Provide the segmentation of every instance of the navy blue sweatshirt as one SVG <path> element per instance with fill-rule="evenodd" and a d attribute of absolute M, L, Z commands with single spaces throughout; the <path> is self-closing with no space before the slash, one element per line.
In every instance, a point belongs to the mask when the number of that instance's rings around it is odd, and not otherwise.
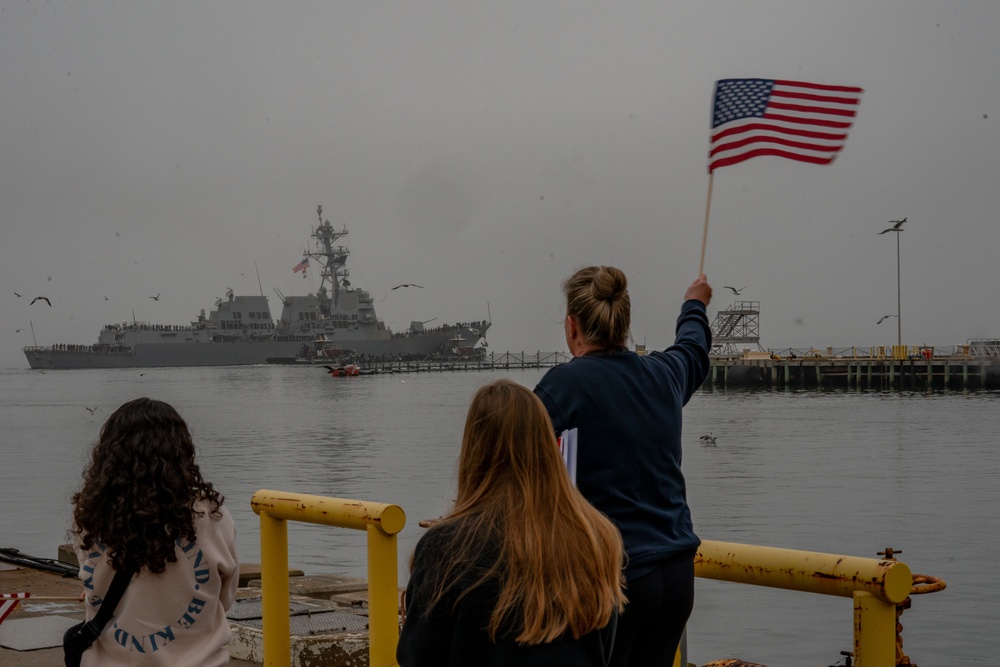
<path fill-rule="evenodd" d="M 641 356 L 623 348 L 611 353 L 584 355 L 549 370 L 534 389 L 547 408 L 556 432 L 578 428 L 577 486 L 584 496 L 599 510 L 606 514 L 620 530 L 628 559 L 625 572 L 628 582 L 644 576 L 666 559 L 696 550 L 700 542 L 693 528 L 681 466 L 682 408 L 709 374 L 710 329 L 704 303 L 695 299 L 684 302 L 677 324 L 675 342 L 668 349 Z"/>

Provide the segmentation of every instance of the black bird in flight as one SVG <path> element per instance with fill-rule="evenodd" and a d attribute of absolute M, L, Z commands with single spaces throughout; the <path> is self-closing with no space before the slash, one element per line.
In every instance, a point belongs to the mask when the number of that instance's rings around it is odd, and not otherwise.
<path fill-rule="evenodd" d="M 155 296 L 151 296 L 148 298 L 150 298 L 157 301 L 160 299 L 160 293 L 159 293 Z"/>
<path fill-rule="evenodd" d="M 91 415 L 93 415 L 95 412 L 96 408 L 92 408 L 88 407 L 85 406 L 85 409 L 88 410 Z"/>
<path fill-rule="evenodd" d="M 907 220 L 906 216 L 903 219 L 889 222 L 893 224 L 893 226 L 884 230 L 878 233 L 880 235 L 892 231 L 902 231 L 902 226 Z"/>
<path fill-rule="evenodd" d="M 19 298 L 22 296 L 22 295 L 16 292 L 14 292 L 15 296 Z"/>
<path fill-rule="evenodd" d="M 717 436 L 715 436 L 710 433 L 700 436 L 700 440 L 705 444 L 716 445 Z"/>
<path fill-rule="evenodd" d="M 423 288 L 423 286 L 415 284 L 408 283 L 404 283 L 391 288 L 393 290 L 400 289 L 398 288 L 405 287 L 412 287 Z"/>
<path fill-rule="evenodd" d="M 41 300 L 44 301 L 51 307 L 52 304 L 48 298 L 43 296 L 37 296 L 31 301 L 29 305 L 33 305 L 36 302 Z"/>
<path fill-rule="evenodd" d="M 727 285 L 724 285 L 723 287 L 731 290 L 734 294 L 735 295 L 740 295 L 746 288 L 746 286 L 742 288 L 738 289 L 735 288 Z"/>
<path fill-rule="evenodd" d="M 896 317 L 896 315 L 884 315 L 877 321 L 877 325 L 881 323 L 885 320 L 891 317 Z"/>

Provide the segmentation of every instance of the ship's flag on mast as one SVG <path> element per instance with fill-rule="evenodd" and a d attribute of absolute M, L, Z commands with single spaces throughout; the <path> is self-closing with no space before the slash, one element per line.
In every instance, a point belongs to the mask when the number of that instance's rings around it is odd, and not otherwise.
<path fill-rule="evenodd" d="M 712 128 L 708 168 L 710 175 L 715 169 L 736 164 L 755 157 L 773 156 L 817 164 L 830 164 L 843 148 L 858 108 L 863 91 L 860 87 L 765 79 L 724 79 L 716 82 L 713 105 Z"/>
<path fill-rule="evenodd" d="M 293 267 L 293 272 L 297 273 L 300 272 L 304 272 L 308 269 L 309 265 L 308 257 L 304 257 L 298 264 Z"/>
<path fill-rule="evenodd" d="M 16 609 L 19 604 L 20 600 L 26 599 L 30 597 L 30 592 L 24 592 L 22 593 L 6 593 L 0 594 L 0 624 L 12 612 Z"/>

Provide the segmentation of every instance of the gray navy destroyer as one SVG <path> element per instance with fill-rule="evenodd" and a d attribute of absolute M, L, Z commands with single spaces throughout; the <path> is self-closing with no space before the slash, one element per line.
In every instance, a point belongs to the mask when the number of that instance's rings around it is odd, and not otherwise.
<path fill-rule="evenodd" d="M 490 327 L 491 321 L 476 321 L 426 328 L 426 321 L 413 321 L 406 332 L 393 332 L 377 317 L 370 293 L 351 286 L 346 262 L 350 252 L 337 242 L 348 233 L 346 227 L 337 231 L 322 215 L 322 206 L 317 209 L 320 222 L 312 234 L 313 243 L 296 269 L 320 267 L 321 284 L 315 294 L 288 297 L 275 290 L 283 306 L 279 320 L 273 321 L 267 298 L 262 295 L 239 296 L 228 290 L 206 317 L 205 310 L 189 325 L 165 325 L 129 322 L 106 325 L 99 334 L 97 344 L 36 346 L 24 348 L 29 365 L 36 369 L 65 369 L 249 365 L 314 356 L 330 356 L 346 351 L 359 356 L 386 358 L 424 358 L 432 356 L 469 355 Z"/>

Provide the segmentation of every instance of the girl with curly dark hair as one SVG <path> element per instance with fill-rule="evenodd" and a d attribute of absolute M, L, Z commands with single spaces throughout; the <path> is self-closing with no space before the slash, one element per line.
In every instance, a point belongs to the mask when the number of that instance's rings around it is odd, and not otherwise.
<path fill-rule="evenodd" d="M 115 621 L 83 655 L 82 665 L 222 665 L 228 663 L 229 624 L 224 614 L 234 600 L 239 577 L 234 524 L 219 492 L 203 478 L 195 459 L 195 448 L 186 423 L 172 406 L 161 401 L 141 397 L 122 405 L 106 420 L 84 472 L 82 488 L 72 496 L 74 527 L 70 534 L 81 566 L 79 575 L 85 588 L 87 621 L 94 618 L 117 570 L 131 570 L 135 573 L 115 611 Z"/>

